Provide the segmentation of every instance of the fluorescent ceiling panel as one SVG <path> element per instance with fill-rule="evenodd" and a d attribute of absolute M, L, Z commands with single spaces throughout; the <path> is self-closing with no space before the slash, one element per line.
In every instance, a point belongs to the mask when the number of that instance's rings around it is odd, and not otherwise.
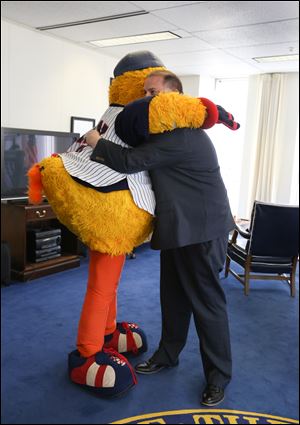
<path fill-rule="evenodd" d="M 175 38 L 179 38 L 181 37 L 171 32 L 167 31 L 168 32 L 163 32 L 144 34 L 140 35 L 123 37 L 91 41 L 90 43 L 101 47 L 116 46 L 128 44 L 135 44 L 140 43 L 157 41 L 174 39 Z"/>
<path fill-rule="evenodd" d="M 299 55 L 295 54 L 291 54 L 293 55 L 284 55 L 272 56 L 258 57 L 254 57 L 253 60 L 260 63 L 278 62 L 287 61 L 299 61 Z"/>

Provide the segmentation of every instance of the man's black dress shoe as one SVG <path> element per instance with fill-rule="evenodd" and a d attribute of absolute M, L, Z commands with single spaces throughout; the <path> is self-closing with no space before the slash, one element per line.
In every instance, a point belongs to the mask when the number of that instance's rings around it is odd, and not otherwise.
<path fill-rule="evenodd" d="M 214 406 L 218 404 L 224 400 L 224 390 L 221 388 L 214 385 L 207 385 L 202 395 L 202 399 L 201 404 L 208 406 Z"/>
<path fill-rule="evenodd" d="M 144 374 L 152 374 L 157 373 L 163 369 L 173 367 L 173 366 L 169 365 L 156 363 L 150 358 L 149 360 L 142 363 L 140 363 L 135 366 L 135 370 L 137 373 Z M 178 360 L 177 362 L 174 366 L 177 366 L 178 364 Z"/>

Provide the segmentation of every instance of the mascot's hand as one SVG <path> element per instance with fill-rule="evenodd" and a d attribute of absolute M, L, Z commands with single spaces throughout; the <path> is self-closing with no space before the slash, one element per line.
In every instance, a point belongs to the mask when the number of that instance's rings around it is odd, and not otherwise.
<path fill-rule="evenodd" d="M 202 126 L 202 129 L 208 129 L 212 127 L 218 123 L 223 124 L 232 130 L 237 130 L 240 126 L 240 124 L 234 121 L 233 115 L 226 111 L 222 106 L 216 105 L 208 99 L 204 98 L 200 98 L 201 103 L 206 107 L 207 116 Z"/>
<path fill-rule="evenodd" d="M 240 124 L 234 121 L 234 118 L 232 114 L 228 112 L 222 107 L 218 105 L 217 106 L 217 110 L 218 108 L 219 115 L 217 123 L 219 123 L 223 124 L 232 130 L 236 130 L 240 128 Z"/>

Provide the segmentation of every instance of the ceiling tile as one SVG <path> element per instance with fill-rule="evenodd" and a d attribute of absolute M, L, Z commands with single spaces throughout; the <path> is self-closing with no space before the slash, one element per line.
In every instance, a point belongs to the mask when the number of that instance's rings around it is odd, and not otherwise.
<path fill-rule="evenodd" d="M 175 66 L 169 68 L 179 76 L 188 75 L 193 75 L 208 76 L 216 78 L 222 78 L 245 77 L 251 75 L 260 73 L 261 71 L 257 68 L 248 64 L 242 62 L 233 66 L 231 65 L 223 65 L 217 68 L 213 66 L 205 65 L 195 65 L 187 66 L 179 64 Z"/>
<path fill-rule="evenodd" d="M 236 26 L 253 24 L 294 18 L 299 16 L 299 5 L 298 1 L 278 1 L 274 2 L 270 1 L 211 1 L 202 3 L 179 7 L 172 9 L 154 11 L 152 13 L 161 18 L 188 31 L 212 30 Z"/>
<path fill-rule="evenodd" d="M 299 39 L 299 20 L 297 19 L 283 21 L 270 23 L 269 23 L 225 29 L 212 31 L 205 31 L 197 32 L 193 35 L 197 35 L 200 39 L 217 47 L 222 48 L 246 46 L 279 42 L 295 41 Z"/>
<path fill-rule="evenodd" d="M 291 42 L 287 43 L 268 44 L 253 46 L 236 48 L 226 49 L 224 51 L 242 59 L 247 59 L 255 57 L 268 56 L 274 56 L 291 54 L 295 54 L 299 53 L 299 46 L 297 42 Z"/>
<path fill-rule="evenodd" d="M 174 66 L 178 64 L 191 65 L 211 65 L 222 66 L 226 64 L 231 64 L 233 65 L 241 63 L 241 60 L 232 56 L 231 55 L 216 49 L 208 51 L 202 52 L 193 52 L 170 54 L 164 54 L 160 55 L 161 59 L 167 64 Z"/>
<path fill-rule="evenodd" d="M 32 27 L 38 27 L 97 18 L 119 14 L 139 11 L 141 8 L 127 1 L 52 1 L 7 1 L 1 3 L 1 16 Z"/>
<path fill-rule="evenodd" d="M 136 5 L 145 10 L 150 11 L 164 9 L 192 4 L 197 3 L 201 3 L 201 1 L 158 1 L 132 1 L 131 3 L 135 4 Z"/>

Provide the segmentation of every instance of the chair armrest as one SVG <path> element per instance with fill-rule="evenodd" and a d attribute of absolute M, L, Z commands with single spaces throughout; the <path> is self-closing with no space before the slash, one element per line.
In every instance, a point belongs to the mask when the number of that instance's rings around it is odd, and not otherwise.
<path fill-rule="evenodd" d="M 243 228 L 236 224 L 236 229 L 241 236 L 247 239 L 250 239 L 251 234 L 250 233 L 248 230 Z"/>
<path fill-rule="evenodd" d="M 230 240 L 228 241 L 229 245 L 235 244 L 237 239 L 238 233 L 237 229 L 235 228 L 233 231 L 232 235 Z"/>

